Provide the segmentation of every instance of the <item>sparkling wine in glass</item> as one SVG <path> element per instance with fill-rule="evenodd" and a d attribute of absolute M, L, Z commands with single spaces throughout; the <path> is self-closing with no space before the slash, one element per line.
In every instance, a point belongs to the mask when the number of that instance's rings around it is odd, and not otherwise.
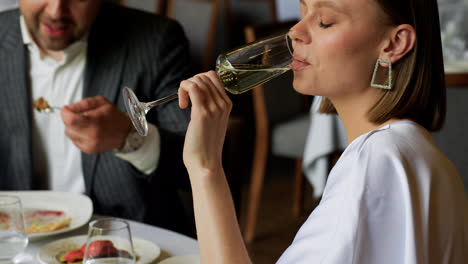
<path fill-rule="evenodd" d="M 218 56 L 216 64 L 216 71 L 226 90 L 233 94 L 238 94 L 243 93 L 276 77 L 291 69 L 290 65 L 293 60 L 293 55 L 292 41 L 288 34 L 282 34 L 252 42 L 222 54 Z M 124 103 L 128 114 L 132 122 L 139 134 L 146 136 L 148 132 L 148 128 L 145 115 L 151 108 L 174 99 L 179 98 L 176 93 L 155 101 L 146 103 L 140 102 L 134 93 L 130 88 L 126 87 L 123 90 Z"/>
<path fill-rule="evenodd" d="M 88 234 L 84 256 L 83 264 L 114 263 L 117 264 L 134 264 L 136 260 L 136 256 L 134 250 L 130 228 L 129 224 L 123 220 L 115 218 L 105 218 L 101 219 L 95 220 L 89 224 Z"/>
<path fill-rule="evenodd" d="M 234 94 L 239 94 L 250 90 L 257 86 L 262 84 L 286 72 L 291 69 L 290 65 L 293 59 L 292 54 L 293 52 L 290 38 L 288 34 L 281 35 L 254 42 L 225 53 L 218 56 L 216 67 L 216 71 L 226 90 Z"/>
<path fill-rule="evenodd" d="M 24 251 L 28 244 L 28 238 L 25 232 L 25 224 L 22 205 L 20 198 L 12 195 L 0 195 L 0 263 L 16 263 L 16 258 Z"/>

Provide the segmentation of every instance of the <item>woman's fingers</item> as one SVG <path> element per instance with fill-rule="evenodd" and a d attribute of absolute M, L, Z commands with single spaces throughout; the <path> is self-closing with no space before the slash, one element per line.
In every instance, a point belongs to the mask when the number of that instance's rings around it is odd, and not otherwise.
<path fill-rule="evenodd" d="M 210 110 L 214 110 L 219 111 L 220 108 L 223 112 L 227 108 L 231 109 L 232 104 L 226 92 L 222 83 L 217 75 L 215 71 L 208 71 L 210 72 L 203 73 L 195 76 L 194 78 L 198 84 L 202 84 L 202 86 L 209 88 L 210 95 L 214 104 L 210 108 Z"/>
<path fill-rule="evenodd" d="M 188 106 L 189 100 L 193 101 L 192 102 L 192 106 L 197 105 L 202 106 L 211 112 L 220 111 L 218 110 L 226 105 L 226 100 L 230 100 L 229 99 L 223 90 L 223 87 L 220 81 L 215 84 L 212 80 L 208 75 L 208 73 L 202 73 L 182 82 L 179 89 L 179 103 L 180 107 L 184 108 Z"/>
<path fill-rule="evenodd" d="M 181 82 L 179 86 L 178 93 L 179 103 L 179 107 L 183 109 L 187 108 L 189 104 L 189 98 L 188 91 L 182 88 L 183 84 L 183 82 Z"/>
<path fill-rule="evenodd" d="M 205 74 L 199 74 L 193 78 L 196 84 L 202 89 L 206 89 L 206 93 L 209 95 L 206 99 L 206 105 L 205 105 L 209 112 L 216 113 L 220 111 L 220 101 L 222 100 L 216 90 L 216 89 L 213 84 L 208 77 L 205 76 Z"/>
<path fill-rule="evenodd" d="M 224 86 L 220 79 L 215 71 L 208 71 L 206 75 L 217 89 L 217 90 L 220 94 L 225 100 L 230 102 L 230 100 L 224 88 Z"/>
<path fill-rule="evenodd" d="M 207 89 L 203 89 L 200 85 L 196 83 L 196 81 L 192 78 L 187 80 L 182 81 L 179 90 L 181 91 L 179 103 L 180 102 L 181 103 L 188 104 L 188 100 L 192 101 L 192 107 L 198 107 L 203 106 L 205 105 L 205 101 L 209 100 L 208 95 L 209 97 L 209 92 L 207 95 Z M 183 100 L 182 103 L 180 100 Z"/>
<path fill-rule="evenodd" d="M 216 101 L 218 102 L 218 106 L 223 109 L 228 108 L 229 113 L 232 107 L 232 103 L 225 91 L 224 87 L 218 76 L 215 71 L 209 71 L 211 72 L 207 72 L 204 76 L 206 82 L 211 84 L 212 88 L 213 86 L 214 88 L 213 92 L 216 94 L 219 99 Z"/>

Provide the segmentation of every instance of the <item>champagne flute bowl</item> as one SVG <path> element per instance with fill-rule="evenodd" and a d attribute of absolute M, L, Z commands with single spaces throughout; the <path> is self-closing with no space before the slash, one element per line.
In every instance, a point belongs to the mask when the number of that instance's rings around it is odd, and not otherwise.
<path fill-rule="evenodd" d="M 290 65 L 293 60 L 293 55 L 292 41 L 288 34 L 282 33 L 282 34 L 256 41 L 219 55 L 216 64 L 216 71 L 226 90 L 233 94 L 238 94 L 243 93 L 276 77 L 291 69 Z M 134 92 L 129 87 L 124 87 L 122 92 L 124 99 L 124 103 L 128 114 L 133 124 L 140 135 L 146 136 L 148 132 L 148 127 L 146 117 L 147 112 L 152 108 L 156 106 L 178 98 L 177 93 L 165 97 L 152 102 L 144 103 L 139 101 Z"/>

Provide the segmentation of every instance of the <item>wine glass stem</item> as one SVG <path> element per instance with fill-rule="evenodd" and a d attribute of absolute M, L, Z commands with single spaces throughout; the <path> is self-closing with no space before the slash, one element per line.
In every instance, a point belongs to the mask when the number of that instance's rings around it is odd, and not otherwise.
<path fill-rule="evenodd" d="M 145 114 L 152 108 L 165 103 L 173 100 L 178 98 L 178 93 L 175 93 L 170 95 L 154 101 L 147 103 L 143 104 L 145 105 Z"/>

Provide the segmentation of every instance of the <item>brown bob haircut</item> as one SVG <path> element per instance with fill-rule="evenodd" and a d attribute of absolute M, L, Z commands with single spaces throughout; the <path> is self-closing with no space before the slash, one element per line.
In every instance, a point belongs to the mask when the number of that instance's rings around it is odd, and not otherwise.
<path fill-rule="evenodd" d="M 393 81 L 391 90 L 380 89 L 381 93 L 375 105 L 369 110 L 368 115 L 370 121 L 377 124 L 381 124 L 393 118 L 413 120 L 430 131 L 436 131 L 442 128 L 445 119 L 446 105 L 446 93 L 439 18 L 437 0 L 373 0 L 379 5 L 385 15 L 385 23 L 393 25 L 408 24 L 414 27 L 416 34 L 415 48 L 392 66 L 392 77 Z M 324 98 L 320 107 L 319 111 L 323 113 L 337 113 L 329 99 Z"/>

